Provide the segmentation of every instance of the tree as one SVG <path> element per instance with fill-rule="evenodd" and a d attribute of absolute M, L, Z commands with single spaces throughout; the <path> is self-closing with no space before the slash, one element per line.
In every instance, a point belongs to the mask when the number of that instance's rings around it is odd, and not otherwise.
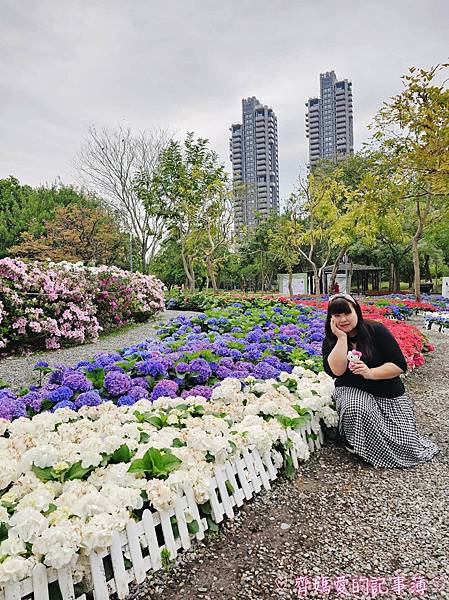
<path fill-rule="evenodd" d="M 139 197 L 150 215 L 160 215 L 172 238 L 178 241 L 184 270 L 190 291 L 195 290 L 195 264 L 200 259 L 201 249 L 205 244 L 204 236 L 212 215 L 220 216 L 220 212 L 217 208 L 227 193 L 227 175 L 223 165 L 219 164 L 217 154 L 208 148 L 208 140 L 201 138 L 194 139 L 193 133 L 189 132 L 182 146 L 178 141 L 172 140 L 161 154 L 160 159 L 151 177 L 142 176 L 139 180 L 137 186 Z"/>
<path fill-rule="evenodd" d="M 81 261 L 92 265 L 105 264 L 112 264 L 123 266 L 127 257 L 127 240 L 114 218 L 107 210 L 98 206 L 82 206 L 78 204 L 74 204 L 56 209 L 53 218 L 44 224 L 44 235 L 36 237 L 29 232 L 22 232 L 21 241 L 9 249 L 14 255 L 26 258 L 38 260 L 50 259 L 56 261 L 65 260 L 75 262 Z"/>
<path fill-rule="evenodd" d="M 447 209 L 449 198 L 449 90 L 446 79 L 441 83 L 437 82 L 449 66 L 448 64 L 440 64 L 428 70 L 412 67 L 407 75 L 403 76 L 404 90 L 392 98 L 379 112 L 375 119 L 374 126 L 376 130 L 373 138 L 381 143 L 388 158 L 396 167 L 397 201 L 412 205 L 414 218 L 414 232 L 412 240 L 414 275 L 414 291 L 416 298 L 420 301 L 420 272 L 419 243 L 429 223 L 438 221 Z"/>
<path fill-rule="evenodd" d="M 31 188 L 27 185 L 21 185 L 17 179 L 12 177 L 0 180 L 0 257 L 8 256 L 11 246 L 18 244 L 22 233 L 28 232 L 33 239 L 43 235 L 45 223 L 53 218 L 55 211 L 58 207 L 65 207 L 75 204 L 83 205 L 97 200 L 83 191 L 78 190 L 71 186 L 55 183 L 50 187 Z"/>
<path fill-rule="evenodd" d="M 351 204 L 352 194 L 338 177 L 313 172 L 306 178 L 299 175 L 297 192 L 290 197 L 289 204 L 289 209 L 299 226 L 298 231 L 298 252 L 312 268 L 316 296 L 320 295 L 320 283 L 322 275 L 333 253 L 341 247 L 347 247 L 351 220 L 347 218 L 351 211 L 346 207 Z"/>
<path fill-rule="evenodd" d="M 289 295 L 293 296 L 292 276 L 294 267 L 300 262 L 300 253 L 299 242 L 301 238 L 301 233 L 300 226 L 290 213 L 286 213 L 280 217 L 276 224 L 275 228 L 269 230 L 268 253 L 283 266 L 286 268 L 288 275 L 288 281 Z"/>
<path fill-rule="evenodd" d="M 85 184 L 96 192 L 112 207 L 118 210 L 123 222 L 136 238 L 140 248 L 140 259 L 142 272 L 146 273 L 148 264 L 166 234 L 161 216 L 155 211 L 146 210 L 136 187 L 136 181 L 143 182 L 151 177 L 162 153 L 167 145 L 167 133 L 161 130 L 145 131 L 135 135 L 130 128 L 118 127 L 114 129 L 105 128 L 98 130 L 91 125 L 87 138 L 76 159 L 76 165 Z"/>

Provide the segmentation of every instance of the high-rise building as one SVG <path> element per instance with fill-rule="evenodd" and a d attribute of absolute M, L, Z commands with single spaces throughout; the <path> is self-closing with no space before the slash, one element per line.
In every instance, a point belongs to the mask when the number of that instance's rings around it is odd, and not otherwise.
<path fill-rule="evenodd" d="M 346 79 L 338 82 L 334 71 L 320 74 L 320 98 L 310 98 L 306 104 L 307 109 L 306 118 L 306 134 L 309 140 L 309 160 L 311 168 L 319 159 L 331 160 L 335 162 L 353 153 L 354 144 L 353 139 L 352 83 Z"/>
<path fill-rule="evenodd" d="M 279 212 L 279 182 L 277 118 L 272 108 L 261 104 L 257 98 L 251 97 L 242 100 L 242 123 L 232 125 L 230 129 L 231 133 L 230 144 L 230 158 L 232 165 L 235 191 L 234 198 L 234 207 L 235 229 L 238 235 L 241 231 L 243 226 L 254 227 L 257 221 L 257 212 L 261 219 L 267 218 L 271 212 Z"/>

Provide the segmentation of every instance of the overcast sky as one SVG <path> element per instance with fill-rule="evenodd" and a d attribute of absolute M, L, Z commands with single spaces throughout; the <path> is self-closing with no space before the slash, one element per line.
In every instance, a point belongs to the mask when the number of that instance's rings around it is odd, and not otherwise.
<path fill-rule="evenodd" d="M 353 83 L 355 149 L 369 137 L 367 126 L 385 99 L 402 89 L 400 78 L 411 65 L 427 67 L 449 59 L 449 0 L 13 0 L 0 0 L 0 178 L 11 174 L 33 186 L 54 181 L 58 176 L 66 183 L 77 182 L 73 161 L 90 124 L 113 126 L 121 123 L 137 130 L 163 127 L 182 138 L 187 130 L 207 138 L 230 170 L 228 144 L 230 123 L 241 121 L 241 98 L 254 95 L 273 108 L 278 118 L 281 199 L 286 198 L 292 190 L 300 167 L 309 157 L 304 122 L 305 100 L 319 93 L 319 73 L 333 69 L 340 79 L 349 78 Z"/>

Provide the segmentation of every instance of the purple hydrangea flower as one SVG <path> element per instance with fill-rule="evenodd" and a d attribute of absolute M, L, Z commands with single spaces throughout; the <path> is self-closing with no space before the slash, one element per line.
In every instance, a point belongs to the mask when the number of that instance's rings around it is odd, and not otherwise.
<path fill-rule="evenodd" d="M 212 371 L 208 363 L 205 359 L 201 358 L 196 358 L 189 363 L 190 370 L 195 377 L 196 381 L 199 383 L 205 383 L 209 378 L 212 374 Z"/>
<path fill-rule="evenodd" d="M 149 375 L 153 377 L 157 377 L 159 375 L 166 375 L 167 371 L 165 366 L 161 360 L 150 359 L 143 362 L 138 363 L 137 367 L 140 374 L 145 375 Z"/>
<path fill-rule="evenodd" d="M 233 370 L 223 366 L 219 366 L 217 369 L 216 374 L 220 379 L 224 379 L 233 376 Z"/>
<path fill-rule="evenodd" d="M 153 401 L 161 397 L 167 397 L 176 398 L 177 396 L 178 384 L 171 380 L 160 380 L 154 387 L 151 394 L 151 398 Z"/>
<path fill-rule="evenodd" d="M 83 392 L 87 392 L 93 388 L 92 382 L 89 381 L 82 373 L 75 371 L 67 374 L 63 377 L 62 384 L 70 388 L 75 391 Z"/>
<path fill-rule="evenodd" d="M 5 397 L 1 397 L 3 398 L 0 398 L 0 418 L 5 419 L 9 421 L 12 420 L 13 415 L 12 414 L 12 404 L 11 400 Z"/>
<path fill-rule="evenodd" d="M 116 360 L 120 360 L 122 358 L 117 354 L 101 353 L 95 356 L 95 366 L 98 368 L 102 368 L 108 365 L 113 364 Z"/>
<path fill-rule="evenodd" d="M 77 407 L 75 403 L 69 400 L 61 400 L 63 401 L 57 403 L 51 408 L 51 412 L 53 412 L 60 408 L 68 408 L 76 412 L 77 408 Z"/>
<path fill-rule="evenodd" d="M 264 362 L 260 362 L 254 367 L 253 374 L 256 378 L 265 379 L 269 379 L 276 378 L 280 374 L 280 370 Z"/>
<path fill-rule="evenodd" d="M 181 374 L 183 374 L 189 371 L 189 367 L 188 363 L 184 362 L 178 362 L 180 363 L 176 364 L 176 371 Z"/>
<path fill-rule="evenodd" d="M 181 397 L 184 399 L 188 397 L 189 396 L 202 396 L 207 399 L 211 399 L 212 391 L 211 387 L 198 385 L 199 386 L 195 386 L 190 390 L 186 390 L 181 393 Z"/>
<path fill-rule="evenodd" d="M 93 391 L 88 391 L 90 392 L 81 393 L 74 401 L 76 408 L 80 408 L 83 406 L 96 406 L 102 403 L 102 399 L 97 392 Z"/>
<path fill-rule="evenodd" d="M 145 377 L 136 377 L 132 379 L 132 385 L 135 386 L 141 387 L 146 389 L 148 386 L 148 382 Z"/>
<path fill-rule="evenodd" d="M 77 363 L 75 368 L 78 369 L 79 369 L 82 367 L 89 367 L 93 364 L 89 361 L 85 360 L 82 360 Z"/>
<path fill-rule="evenodd" d="M 21 401 L 26 405 L 24 406 L 30 407 L 35 413 L 39 412 L 41 408 L 42 398 L 41 394 L 35 391 L 31 391 L 21 397 Z"/>
<path fill-rule="evenodd" d="M 33 369 L 42 368 L 47 368 L 49 367 L 49 363 L 45 361 L 39 361 L 34 365 Z"/>
<path fill-rule="evenodd" d="M 221 358 L 218 363 L 219 368 L 220 367 L 224 367 L 227 369 L 233 369 L 234 367 L 234 361 L 231 359 L 233 358 Z"/>
<path fill-rule="evenodd" d="M 138 386 L 134 385 L 134 386 L 130 388 L 127 395 L 134 399 L 135 401 L 140 399 L 145 398 L 145 399 L 149 397 L 149 393 L 148 392 L 145 388 Z"/>
<path fill-rule="evenodd" d="M 113 396 L 119 396 L 123 395 L 127 393 L 131 386 L 132 381 L 129 375 L 119 372 L 115 371 L 111 371 L 106 374 L 104 381 L 104 386 L 107 391 Z"/>

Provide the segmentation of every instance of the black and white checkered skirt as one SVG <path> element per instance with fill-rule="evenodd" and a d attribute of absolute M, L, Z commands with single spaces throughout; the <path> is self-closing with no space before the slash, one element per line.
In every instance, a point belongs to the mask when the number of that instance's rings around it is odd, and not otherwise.
<path fill-rule="evenodd" d="M 415 466 L 422 462 L 428 461 L 439 452 L 438 446 L 428 439 L 419 435 L 417 431 L 415 418 L 412 405 L 407 394 L 394 398 L 388 398 L 378 397 L 353 387 L 336 387 L 333 395 L 339 417 L 339 431 L 362 459 L 376 467 L 401 468 Z"/>

